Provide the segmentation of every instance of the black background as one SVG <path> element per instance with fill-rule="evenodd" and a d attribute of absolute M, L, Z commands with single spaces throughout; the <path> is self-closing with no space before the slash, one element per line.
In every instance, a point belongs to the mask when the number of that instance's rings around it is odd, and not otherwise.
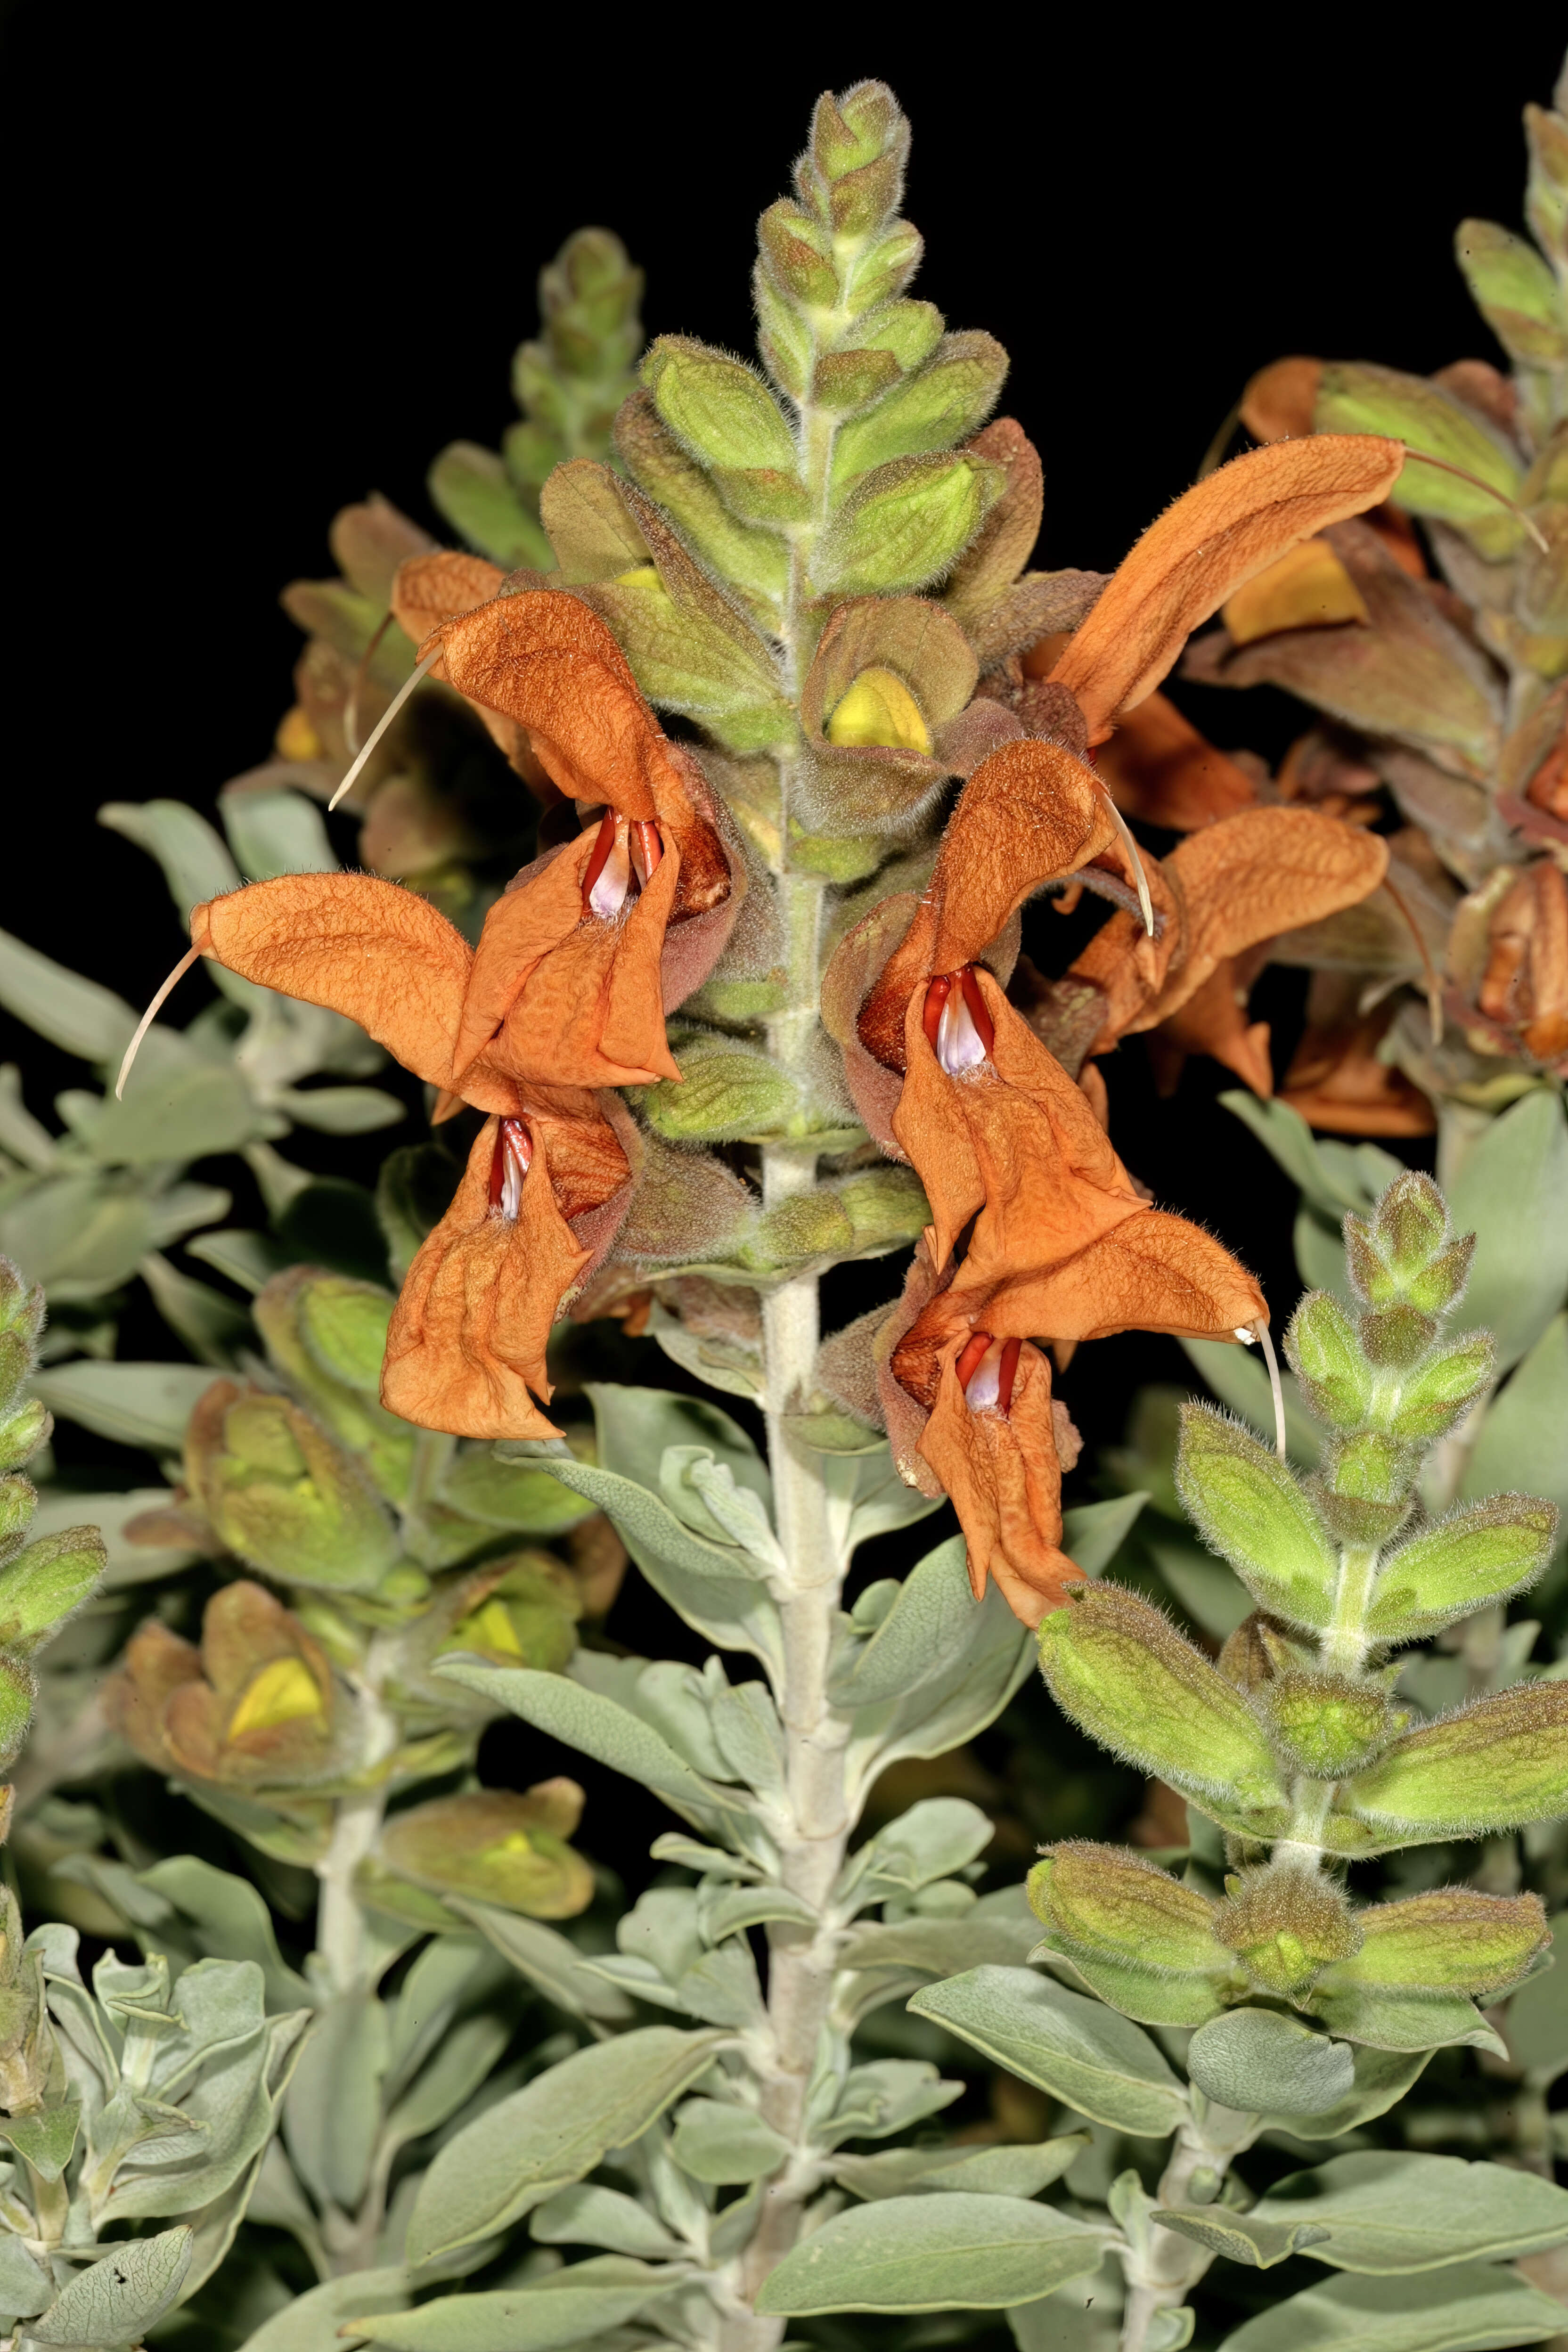
<path fill-rule="evenodd" d="M 495 444 L 510 418 L 509 354 L 533 325 L 536 269 L 585 220 L 616 226 L 647 269 L 647 324 L 748 350 L 753 215 L 784 187 L 817 90 L 876 72 L 894 82 L 914 122 L 908 211 L 928 239 L 920 290 L 960 326 L 989 327 L 1014 354 L 1005 399 L 1044 452 L 1048 507 L 1039 561 L 1107 568 L 1194 470 L 1248 373 L 1287 351 L 1372 357 L 1419 371 L 1493 349 L 1452 262 L 1452 228 L 1466 213 L 1519 222 L 1524 166 L 1520 106 L 1549 98 L 1563 37 L 1546 11 L 1459 51 L 1387 12 L 1246 28 L 1208 11 L 1157 25 L 1147 12 L 1030 13 L 952 25 L 905 16 L 853 38 L 756 10 L 659 19 L 508 7 L 126 12 L 24 0 L 6 17 L 7 737 L 0 921 L 142 1003 L 182 944 L 163 886 L 140 854 L 92 823 L 100 801 L 175 795 L 199 803 L 268 752 L 299 640 L 274 601 L 282 582 L 329 571 L 324 531 L 334 509 L 375 487 L 434 528 L 422 475 L 448 438 Z M 1202 1215 L 1258 1268 L 1281 1321 L 1294 1293 L 1287 1182 L 1213 1097 L 1226 1080 L 1204 1064 L 1161 1106 L 1136 1046 L 1111 1067 L 1119 1146 L 1163 1202 Z M 1184 1375 L 1173 1343 L 1131 1338 L 1083 1351 L 1066 1391 L 1091 1439 L 1114 1435 L 1139 1380 Z M 1188 705 L 1221 742 L 1278 751 L 1289 730 L 1279 708 L 1186 690 Z M 12 1028 L 37 1110 L 79 1070 Z M 1259 1003 L 1288 1047 L 1300 992 L 1291 975 L 1268 975 Z M 173 1350 L 150 1318 L 129 1351 Z"/>

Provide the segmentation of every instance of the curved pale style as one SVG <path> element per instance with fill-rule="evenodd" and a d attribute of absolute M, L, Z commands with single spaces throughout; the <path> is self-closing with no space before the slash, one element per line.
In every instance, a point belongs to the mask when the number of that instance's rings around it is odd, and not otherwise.
<path fill-rule="evenodd" d="M 1139 705 L 1169 673 L 1192 631 L 1215 614 L 1231 594 L 1304 539 L 1384 500 L 1399 476 L 1406 456 L 1403 444 L 1384 436 L 1317 435 L 1308 440 L 1281 442 L 1232 460 L 1184 493 L 1142 534 L 1064 650 L 1050 676 L 1072 693 L 1085 714 L 1091 744 L 1105 740 L 1118 713 Z"/>

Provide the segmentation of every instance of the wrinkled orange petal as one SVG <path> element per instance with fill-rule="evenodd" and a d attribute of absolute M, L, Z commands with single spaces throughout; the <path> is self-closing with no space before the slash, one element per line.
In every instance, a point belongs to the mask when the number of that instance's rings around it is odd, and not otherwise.
<path fill-rule="evenodd" d="M 521 883 L 505 893 L 486 916 L 456 1044 L 456 1061 L 466 1088 L 469 1055 L 487 1055 L 523 1080 L 595 1087 L 618 1087 L 679 1076 L 665 1038 L 660 977 L 661 952 L 680 870 L 680 854 L 672 841 L 644 888 L 613 921 L 583 913 L 583 881 L 595 845 L 591 829 L 563 851 L 539 862 Z"/>
<path fill-rule="evenodd" d="M 1310 808 L 1247 809 L 1194 833 L 1159 865 L 1159 880 L 1174 921 L 1157 943 L 1144 940 L 1137 917 L 1115 913 L 1070 967 L 1069 979 L 1092 982 L 1105 997 L 1105 1022 L 1089 1052 L 1103 1053 L 1122 1035 L 1152 1028 L 1174 1013 L 1203 987 L 1225 959 L 1293 929 L 1358 903 L 1380 885 L 1387 871 L 1388 847 L 1384 838 Z"/>
<path fill-rule="evenodd" d="M 424 898 L 395 883 L 359 874 L 307 874 L 256 883 L 192 910 L 192 939 L 197 950 L 236 973 L 286 994 L 345 1014 L 417 1076 L 438 1088 L 458 1089 L 453 1059 L 474 953 L 459 932 Z M 513 1080 L 489 1068 L 469 1073 L 460 1093 L 479 1108 L 515 1114 L 521 1107 Z"/>
<path fill-rule="evenodd" d="M 892 953 L 861 1014 L 858 1033 L 868 1052 L 889 1067 L 902 1066 L 904 1017 L 910 992 L 931 973 L 948 972 L 974 961 L 999 935 L 1014 913 L 1034 891 L 1094 860 L 1120 840 L 1104 793 L 1091 769 L 1058 745 L 1027 738 L 1004 746 L 981 763 L 965 785 L 942 838 L 930 886 L 901 943 Z"/>
<path fill-rule="evenodd" d="M 1436 1123 L 1433 1106 L 1403 1071 L 1380 1060 L 1375 1049 L 1388 1027 L 1393 1008 L 1385 1004 L 1367 1015 L 1306 1030 L 1278 1096 L 1315 1128 L 1332 1133 L 1391 1137 L 1433 1133 Z"/>
<path fill-rule="evenodd" d="M 389 1328 L 380 1390 L 386 1409 L 420 1426 L 483 1440 L 551 1437 L 560 1433 L 534 1404 L 531 1390 L 547 1402 L 551 1393 L 544 1349 L 563 1300 L 589 1261 L 563 1216 L 552 1190 L 543 1124 L 531 1121 L 532 1152 L 515 1223 L 489 1206 L 489 1181 L 499 1122 L 492 1117 L 480 1130 L 452 1206 L 424 1244 L 411 1265 Z"/>
<path fill-rule="evenodd" d="M 1257 803 L 1254 780 L 1234 761 L 1215 748 L 1164 695 L 1156 690 L 1126 715 L 1099 751 L 1096 766 L 1123 814 L 1175 831 L 1193 831 Z"/>
<path fill-rule="evenodd" d="M 440 550 L 406 559 L 398 568 L 392 585 L 392 610 L 396 622 L 416 646 L 423 645 L 433 628 L 451 617 L 468 611 L 494 597 L 506 576 L 500 567 L 476 554 Z"/>
<path fill-rule="evenodd" d="M 936 1262 L 944 1265 L 968 1220 L 983 1212 L 970 1246 L 969 1271 L 981 1250 L 986 1270 L 1068 1255 L 1143 1204 L 1083 1094 L 1037 1038 L 986 971 L 977 977 L 995 1029 L 991 1060 L 955 1078 L 943 1070 L 924 1033 L 919 999 L 910 1001 L 906 1034 L 907 1076 L 893 1125 L 898 1139 L 920 1174 L 931 1209 Z M 1042 1326 L 1039 1336 L 1066 1336 Z"/>
<path fill-rule="evenodd" d="M 1219 468 L 1177 499 L 1139 540 L 1058 659 L 1051 677 L 1072 692 L 1084 712 L 1091 743 L 1104 739 L 1118 711 L 1137 706 L 1170 671 L 1189 635 L 1237 590 L 1300 541 L 1386 498 L 1404 465 L 1404 445 L 1383 436 L 1321 435 L 1258 449 Z"/>
<path fill-rule="evenodd" d="M 1142 1206 L 1064 1263 L 1021 1269 L 991 1286 L 976 1265 L 972 1290 L 969 1260 L 952 1292 L 955 1311 L 973 1297 L 975 1317 L 998 1337 L 1032 1335 L 1073 1342 L 1105 1338 L 1128 1329 L 1164 1332 L 1173 1336 L 1228 1339 L 1254 1319 L 1268 1319 L 1268 1308 L 1257 1283 L 1217 1241 L 1182 1217 Z"/>
<path fill-rule="evenodd" d="M 965 1538 L 971 1584 L 977 1599 L 983 1596 L 988 1576 L 995 1581 L 1016 1615 L 1031 1627 L 1064 1601 L 1066 1586 L 1082 1579 L 1083 1573 L 1061 1549 L 1060 1470 L 1053 1425 L 1049 1365 L 1036 1349 L 1022 1348 L 1008 1412 L 972 1410 L 956 1376 L 955 1359 L 963 1339 L 958 1334 L 945 1349 L 937 1400 L 918 1449 L 954 1503 Z"/>
<path fill-rule="evenodd" d="M 1267 1098 L 1273 1091 L 1268 1024 L 1247 1022 L 1237 958 L 1225 958 L 1185 1003 L 1151 1033 L 1151 1046 L 1156 1050 L 1162 1093 L 1173 1092 L 1183 1059 L 1191 1055 L 1205 1055 L 1235 1072 L 1252 1091 Z"/>
<path fill-rule="evenodd" d="M 663 798 L 667 814 L 686 797 L 666 739 L 642 697 L 614 635 L 590 608 L 563 590 L 532 590 L 494 599 L 442 625 L 443 674 L 463 695 L 521 723 L 551 779 L 563 793 L 585 802 L 607 803 L 635 820 L 654 821 Z"/>

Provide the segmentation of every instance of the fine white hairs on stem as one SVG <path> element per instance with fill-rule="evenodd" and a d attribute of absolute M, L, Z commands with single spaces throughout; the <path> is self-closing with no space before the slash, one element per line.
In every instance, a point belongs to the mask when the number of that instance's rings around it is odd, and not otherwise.
<path fill-rule="evenodd" d="M 1413 460 L 1449 474 L 1485 492 L 1510 512 L 1543 552 L 1551 553 L 1550 545 L 1544 534 L 1530 515 L 1505 493 L 1481 478 L 1450 462 L 1413 448 L 1407 444 L 1404 444 L 1406 462 Z"/>
<path fill-rule="evenodd" d="M 179 981 L 201 956 L 202 950 L 193 946 L 179 961 L 157 991 L 143 1014 L 129 1044 L 119 1072 L 114 1091 L 116 1099 L 122 1099 L 125 1084 L 144 1036 Z"/>
<path fill-rule="evenodd" d="M 329 813 L 334 809 L 354 784 L 382 737 L 390 726 L 413 691 L 441 657 L 443 647 L 438 643 L 418 664 L 409 678 L 400 689 L 357 753 L 350 768 L 335 790 L 328 804 Z"/>
<path fill-rule="evenodd" d="M 1146 874 L 1137 842 L 1102 779 L 1096 775 L 1095 779 L 1130 861 L 1135 880 L 1139 905 L 1146 935 L 1152 939 L 1155 936 L 1153 911 Z"/>

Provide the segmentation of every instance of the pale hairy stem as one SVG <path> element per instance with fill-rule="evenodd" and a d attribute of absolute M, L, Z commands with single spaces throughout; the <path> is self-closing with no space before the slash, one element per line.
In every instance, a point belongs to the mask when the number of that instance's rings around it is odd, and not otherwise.
<path fill-rule="evenodd" d="M 374 1950 L 354 1882 L 360 1865 L 373 1852 L 379 1837 L 386 1800 L 385 1780 L 379 1769 L 395 1748 L 400 1736 L 396 1720 L 381 1703 L 382 1680 L 390 1658 L 384 1635 L 373 1638 L 363 1664 L 355 1677 L 360 1706 L 371 1715 L 368 1769 L 375 1778 L 337 1799 L 331 1839 L 315 1867 L 321 1886 L 317 1925 L 317 1950 L 334 1994 L 366 1990 Z"/>
<path fill-rule="evenodd" d="M 1119 2352 L 1146 2352 L 1151 2326 L 1158 2314 L 1181 2309 L 1215 2259 L 1214 2252 L 1184 2235 L 1155 2223 L 1136 2253 L 1123 2254 L 1128 2286 Z M 1190 2195 L 1194 2177 L 1204 2171 L 1222 2179 L 1232 2158 L 1250 2143 L 1258 2119 L 1231 2115 L 1229 2110 L 1212 2110 L 1212 2121 L 1226 2119 L 1239 2127 L 1235 2134 L 1207 2128 L 1197 2116 L 1180 2129 L 1155 2195 L 1161 2207 L 1177 2210 L 1212 2202 L 1217 2185 L 1205 2200 Z"/>

